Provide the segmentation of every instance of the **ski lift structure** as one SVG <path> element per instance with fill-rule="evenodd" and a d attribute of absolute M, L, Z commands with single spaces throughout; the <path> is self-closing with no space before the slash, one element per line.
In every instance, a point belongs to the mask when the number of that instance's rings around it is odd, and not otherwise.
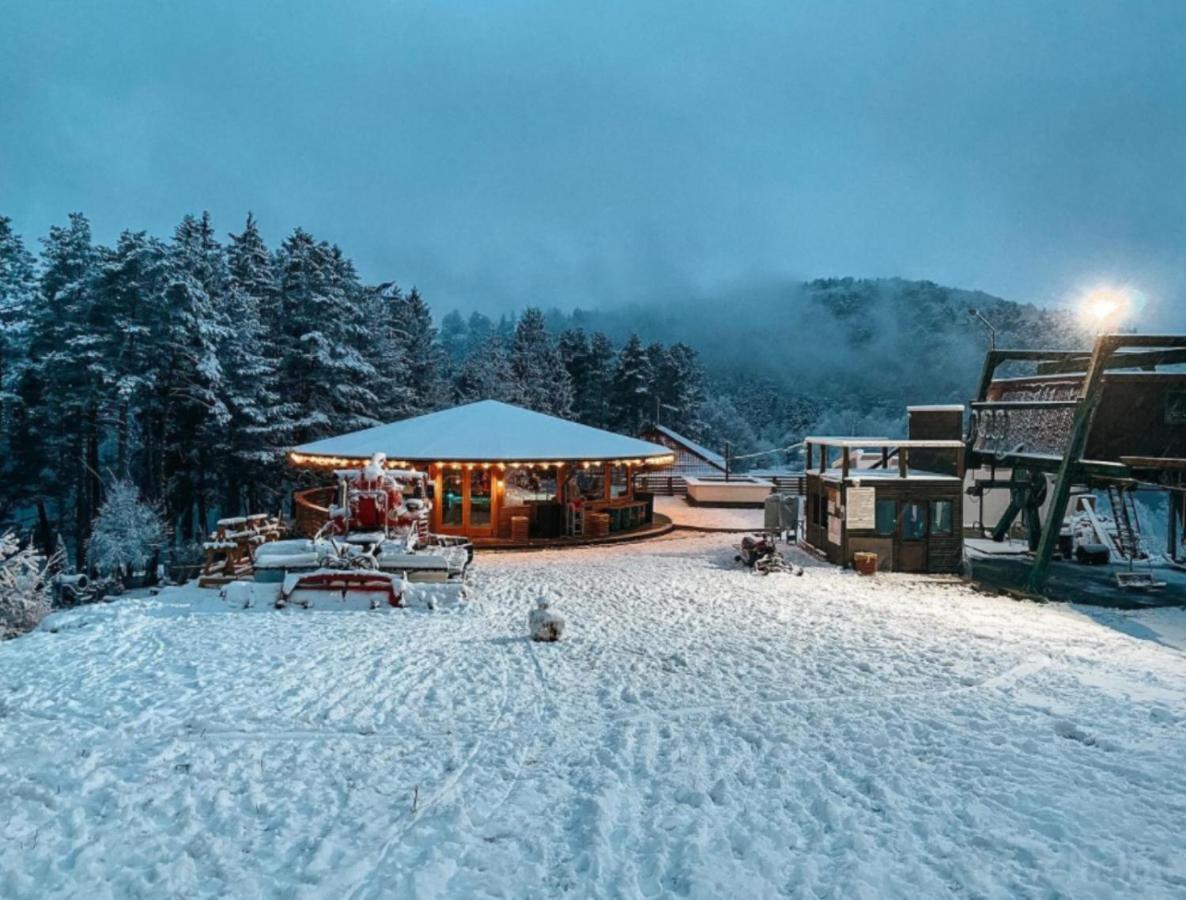
<path fill-rule="evenodd" d="M 987 352 L 971 416 L 965 455 L 970 468 L 988 471 L 988 478 L 975 481 L 969 490 L 975 495 L 993 489 L 1009 490 L 1009 504 L 992 531 L 995 540 L 1002 540 L 1020 516 L 1035 556 L 1024 586 L 1034 594 L 1043 592 L 1072 497 L 1087 491 L 1107 491 L 1113 512 L 1113 550 L 1131 562 L 1139 553 L 1140 539 L 1132 493 L 1138 489 L 1157 489 L 1168 493 L 1167 557 L 1181 563 L 1183 526 L 1186 515 L 1186 372 L 1165 370 L 1186 363 L 1186 335 L 1099 334 L 1090 350 L 992 349 Z M 1117 580 L 1121 587 L 1143 587 L 1143 577 Z M 1011 373 L 1020 367 L 1033 370 L 1021 375 Z"/>

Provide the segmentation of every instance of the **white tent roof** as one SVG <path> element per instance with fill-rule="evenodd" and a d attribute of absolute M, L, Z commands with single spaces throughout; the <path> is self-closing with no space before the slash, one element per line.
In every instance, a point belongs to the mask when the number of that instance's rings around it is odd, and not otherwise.
<path fill-rule="evenodd" d="M 488 399 L 301 445 L 292 452 L 303 455 L 364 459 L 382 451 L 392 461 L 460 461 L 489 462 L 636 459 L 672 455 L 667 447 Z"/>

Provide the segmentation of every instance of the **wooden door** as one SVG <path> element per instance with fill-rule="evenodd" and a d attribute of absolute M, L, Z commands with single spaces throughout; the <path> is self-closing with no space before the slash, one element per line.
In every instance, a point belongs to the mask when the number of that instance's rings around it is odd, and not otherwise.
<path fill-rule="evenodd" d="M 904 572 L 927 572 L 928 557 L 927 550 L 928 518 L 928 504 L 924 501 L 904 501 L 899 504 L 898 523 L 898 548 L 896 553 L 897 569 Z"/>

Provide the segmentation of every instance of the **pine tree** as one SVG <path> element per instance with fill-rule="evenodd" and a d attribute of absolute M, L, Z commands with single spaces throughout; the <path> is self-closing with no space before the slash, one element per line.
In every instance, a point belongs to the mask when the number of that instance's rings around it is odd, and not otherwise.
<path fill-rule="evenodd" d="M 405 299 L 399 287 L 391 282 L 368 289 L 368 319 L 371 335 L 368 345 L 371 360 L 377 374 L 375 388 L 378 399 L 378 418 L 385 422 L 398 420 L 417 414 L 422 408 L 412 380 L 412 371 L 408 359 L 409 335 L 402 329 Z"/>
<path fill-rule="evenodd" d="M 411 291 L 396 305 L 394 322 L 405 341 L 403 352 L 408 370 L 408 384 L 414 395 L 414 413 L 419 414 L 441 408 L 448 403 L 447 361 L 439 343 L 437 330 L 433 323 L 431 310 L 414 286 Z"/>
<path fill-rule="evenodd" d="M 586 362 L 585 406 L 581 413 L 581 422 L 600 428 L 613 428 L 613 382 L 616 355 L 612 342 L 603 332 L 593 332 L 589 342 L 589 352 Z"/>
<path fill-rule="evenodd" d="M 700 420 L 700 409 L 705 395 L 703 371 L 699 363 L 696 352 L 686 344 L 677 343 L 668 348 L 658 347 L 658 353 L 648 349 L 652 365 L 652 377 L 651 392 L 660 404 L 657 413 L 661 422 L 690 437 L 698 436 L 702 428 Z"/>
<path fill-rule="evenodd" d="M 76 565 L 82 564 L 92 516 L 101 501 L 99 411 L 111 381 L 109 336 L 112 330 L 106 309 L 98 302 L 95 281 L 100 251 L 93 245 L 89 221 L 80 213 L 73 213 L 66 226 L 54 226 L 43 240 L 42 271 L 38 296 L 29 319 L 28 358 L 17 376 L 18 412 L 13 421 L 12 457 L 14 478 L 36 490 L 40 539 L 48 545 L 53 535 L 64 532 L 73 538 Z"/>
<path fill-rule="evenodd" d="M 464 403 L 486 400 L 497 400 L 510 403 L 519 403 L 521 399 L 518 394 L 509 352 L 503 340 L 495 334 L 490 334 L 484 345 L 471 352 L 463 364 L 455 380 L 454 389 L 457 402 Z"/>
<path fill-rule="evenodd" d="M 361 299 L 362 290 L 352 269 L 335 249 L 298 228 L 284 242 L 279 253 L 280 297 L 278 322 L 279 376 L 293 405 L 293 441 L 298 444 L 333 434 L 378 425 L 379 403 L 373 388 L 377 372 L 362 350 L 372 338 Z"/>
<path fill-rule="evenodd" d="M 11 468 L 12 454 L 11 438 L 14 432 L 18 374 L 21 361 L 27 358 L 30 323 L 37 299 L 37 282 L 34 258 L 26 248 L 20 236 L 13 231 L 10 218 L 0 216 L 0 519 L 23 493 Z"/>
<path fill-rule="evenodd" d="M 167 245 L 143 232 L 123 232 L 114 250 L 103 254 L 97 280 L 99 300 L 111 315 L 111 341 L 114 346 L 112 390 L 103 403 L 105 426 L 115 429 L 115 457 L 112 462 L 117 478 L 129 478 L 132 471 L 136 429 L 142 424 L 138 417 L 151 399 L 161 372 L 161 346 L 156 342 L 171 314 L 164 294 L 170 274 Z M 147 466 L 138 473 L 141 483 L 148 482 L 149 474 Z"/>
<path fill-rule="evenodd" d="M 547 331 L 543 313 L 537 308 L 529 307 L 518 321 L 511 350 L 511 366 L 520 403 L 530 409 L 564 417 L 572 414 L 573 388 L 569 374 L 565 367 L 559 350 Z"/>
<path fill-rule="evenodd" d="M 653 402 L 650 392 L 650 386 L 653 378 L 650 359 L 637 334 L 632 334 L 619 352 L 613 378 L 612 391 L 614 403 L 613 415 L 615 427 L 624 432 L 637 433 L 653 415 Z"/>
<path fill-rule="evenodd" d="M 278 286 L 270 257 L 254 217 L 249 214 L 241 233 L 231 235 L 227 251 L 228 280 L 226 306 L 229 327 L 218 351 L 225 370 L 221 395 L 229 417 L 222 439 L 216 443 L 224 495 L 223 515 L 238 515 L 241 511 L 258 512 L 275 508 L 289 478 L 282 454 L 289 437 L 290 405 L 281 401 L 283 386 L 279 383 L 277 354 L 264 321 L 275 316 Z"/>
<path fill-rule="evenodd" d="M 449 363 L 451 370 L 455 371 L 464 363 L 470 343 L 467 324 L 458 310 L 452 310 L 441 319 L 439 339 L 443 351 Z"/>
<path fill-rule="evenodd" d="M 479 312 L 474 311 L 470 316 L 466 324 L 467 336 L 467 343 L 465 353 L 467 360 L 479 348 L 483 347 L 495 333 L 495 327 L 490 318 Z"/>
<path fill-rule="evenodd" d="M 224 250 L 217 241 L 208 214 L 197 217 L 186 215 L 175 231 L 168 258 L 169 272 L 165 295 L 168 311 L 163 324 L 160 359 L 169 368 L 157 372 L 154 415 L 165 489 L 166 508 L 172 521 L 179 520 L 182 541 L 191 540 L 195 525 L 202 534 L 210 527 L 210 507 L 217 499 L 211 477 L 214 471 L 212 449 L 231 419 L 223 399 L 223 372 L 218 349 L 228 336 L 227 299 L 229 277 Z"/>

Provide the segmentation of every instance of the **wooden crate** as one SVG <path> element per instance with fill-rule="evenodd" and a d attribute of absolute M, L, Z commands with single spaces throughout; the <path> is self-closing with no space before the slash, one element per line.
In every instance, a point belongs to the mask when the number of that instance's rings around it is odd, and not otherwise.
<path fill-rule="evenodd" d="M 512 540 L 526 542 L 529 538 L 529 527 L 530 521 L 527 516 L 511 516 L 511 523 L 510 534 Z"/>

